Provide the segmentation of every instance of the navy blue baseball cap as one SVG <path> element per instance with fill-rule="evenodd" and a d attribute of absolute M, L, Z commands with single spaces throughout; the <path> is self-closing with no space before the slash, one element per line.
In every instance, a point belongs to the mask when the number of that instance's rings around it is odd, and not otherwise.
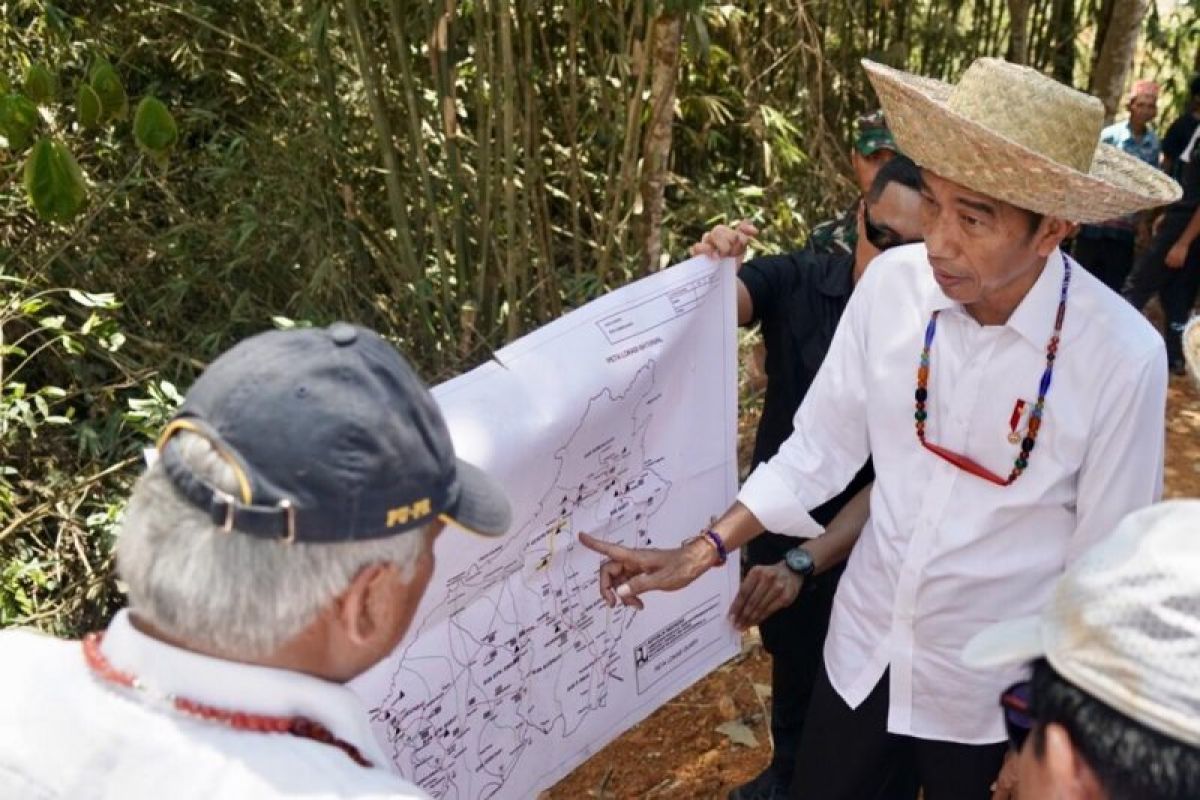
<path fill-rule="evenodd" d="M 458 459 L 439 409 L 425 385 L 400 353 L 375 332 L 340 321 L 328 327 L 266 332 L 246 339 L 218 357 L 198 378 L 157 442 L 161 461 L 175 489 L 227 531 L 290 542 L 323 543 L 377 539 L 420 528 L 442 517 L 486 537 L 502 535 L 511 523 L 511 509 L 503 488 L 482 470 Z M 237 473 L 237 496 L 221 491 L 195 474 L 181 457 L 175 434 L 186 430 L 206 438 Z"/>

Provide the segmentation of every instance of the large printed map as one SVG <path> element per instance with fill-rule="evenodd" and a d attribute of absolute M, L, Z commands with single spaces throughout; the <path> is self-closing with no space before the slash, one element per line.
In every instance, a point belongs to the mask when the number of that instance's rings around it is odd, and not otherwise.
<path fill-rule="evenodd" d="M 481 539 L 460 530 L 446 530 L 436 543 L 437 569 L 412 628 L 396 653 L 354 683 L 369 704 L 377 734 L 401 773 L 438 799 L 530 798 L 738 650 L 738 639 L 724 616 L 738 584 L 735 560 L 679 593 L 652 595 L 645 611 L 603 605 L 596 585 L 599 557 L 576 542 L 580 531 L 631 546 L 675 546 L 729 506 L 735 491 L 736 350 L 732 265 L 697 258 L 609 294 L 502 349 L 491 362 L 435 389 L 460 454 L 503 480 L 514 503 L 514 529 L 505 539 Z"/>

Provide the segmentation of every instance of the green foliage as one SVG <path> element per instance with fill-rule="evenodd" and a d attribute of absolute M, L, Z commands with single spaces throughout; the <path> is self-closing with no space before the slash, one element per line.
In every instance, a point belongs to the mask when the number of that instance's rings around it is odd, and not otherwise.
<path fill-rule="evenodd" d="M 134 120 L 134 135 L 139 145 L 154 154 L 158 155 L 166 152 L 178 139 L 178 129 L 173 117 L 162 102 L 153 97 L 145 97 L 138 105 Z"/>
<path fill-rule="evenodd" d="M 26 72 L 23 85 L 24 94 L 37 105 L 48 105 L 53 101 L 57 92 L 57 81 L 53 74 L 42 65 L 35 63 L 30 65 Z"/>
<path fill-rule="evenodd" d="M 104 119 L 123 119 L 128 113 L 128 99 L 123 85 L 115 69 L 105 61 L 100 61 L 93 68 L 90 74 L 89 83 L 101 103 Z"/>
<path fill-rule="evenodd" d="M 87 200 L 87 186 L 80 168 L 67 148 L 59 142 L 50 138 L 42 138 L 34 145 L 27 159 L 24 172 L 24 181 L 26 192 L 32 205 L 42 218 L 62 223 L 69 223 L 84 207 Z"/>
<path fill-rule="evenodd" d="M 9 149 L 15 151 L 21 151 L 28 147 L 38 126 L 39 117 L 37 107 L 26 97 L 16 94 L 0 97 L 0 134 L 7 140 Z"/>
<path fill-rule="evenodd" d="M 87 84 L 81 84 L 78 91 L 76 102 L 76 112 L 77 120 L 82 127 L 89 129 L 98 127 L 104 119 L 104 111 L 101 100 L 93 88 Z"/>

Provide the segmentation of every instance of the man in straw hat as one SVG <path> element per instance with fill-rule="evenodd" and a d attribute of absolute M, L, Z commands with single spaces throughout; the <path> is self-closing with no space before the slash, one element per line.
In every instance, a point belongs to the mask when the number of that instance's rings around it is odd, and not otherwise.
<path fill-rule="evenodd" d="M 1200 796 L 1200 535 L 1200 500 L 1174 500 L 1128 514 L 1113 534 L 1086 552 L 1062 576 L 1040 614 L 998 622 L 975 636 L 964 651 L 964 660 L 980 669 L 1032 663 L 1032 678 L 1010 686 L 999 698 L 1012 749 L 1019 754 L 1015 780 L 1021 800 L 1192 800 Z"/>
<path fill-rule="evenodd" d="M 1076 222 L 1098 221 L 1174 200 L 1179 187 L 1161 172 L 1099 141 L 1104 115 L 1101 103 L 1031 70 L 994 59 L 980 59 L 952 86 L 864 61 L 901 149 L 923 167 L 923 243 L 892 249 L 875 260 L 848 304 L 826 359 L 795 418 L 795 430 L 774 458 L 754 470 L 728 513 L 677 549 L 635 551 L 582 535 L 583 542 L 606 556 L 598 581 L 606 602 L 642 606 L 644 592 L 683 587 L 765 529 L 808 538 L 822 533 L 807 511 L 839 492 L 870 453 L 876 469 L 870 519 L 850 557 L 835 600 L 823 662 L 799 748 L 794 797 L 807 798 L 872 798 L 899 764 L 917 769 L 927 800 L 988 798 L 1005 753 L 1005 730 L 993 711 L 996 695 L 1021 674 L 1017 668 L 967 669 L 958 657 L 967 640 L 990 621 L 1041 609 L 1063 568 L 1129 511 L 1154 501 L 1161 489 L 1166 371 L 1162 341 L 1140 315 L 1057 249 Z"/>
<path fill-rule="evenodd" d="M 345 683 L 390 654 L 404 635 L 432 575 L 434 541 L 449 519 L 483 535 L 498 536 L 509 527 L 510 509 L 502 488 L 480 470 L 458 459 L 434 399 L 402 356 L 376 333 L 343 322 L 324 329 L 272 331 L 245 340 L 215 360 L 191 387 L 181 408 L 160 436 L 157 461 L 137 480 L 116 543 L 118 573 L 128 588 L 130 608 L 119 613 L 105 632 L 67 643 L 20 630 L 0 634 L 0 798 L 127 798 L 426 797 L 420 790 L 390 772 L 388 759 L 373 737 L 365 707 Z"/>

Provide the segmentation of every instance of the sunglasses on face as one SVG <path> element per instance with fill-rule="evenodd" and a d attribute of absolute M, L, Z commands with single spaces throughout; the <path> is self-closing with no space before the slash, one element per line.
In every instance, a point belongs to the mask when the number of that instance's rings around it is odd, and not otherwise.
<path fill-rule="evenodd" d="M 868 208 L 864 206 L 863 218 L 866 238 L 872 246 L 881 252 L 902 245 L 920 242 L 923 239 L 903 239 L 896 233 L 888 229 L 879 227 L 872 219 Z"/>
<path fill-rule="evenodd" d="M 1023 681 L 1008 688 L 1000 697 L 1000 704 L 1003 710 L 1005 726 L 1010 744 L 1014 752 L 1020 752 L 1028 736 L 1034 725 L 1034 720 L 1030 708 L 1031 686 L 1030 681 Z"/>

